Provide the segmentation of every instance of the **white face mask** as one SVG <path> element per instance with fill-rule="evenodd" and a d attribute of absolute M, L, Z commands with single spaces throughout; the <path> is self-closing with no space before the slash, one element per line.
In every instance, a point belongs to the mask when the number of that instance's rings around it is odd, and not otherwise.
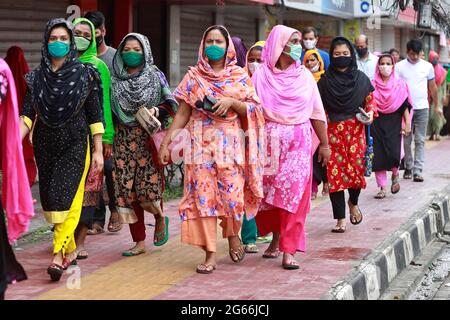
<path fill-rule="evenodd" d="M 313 73 L 314 73 L 318 72 L 320 69 L 320 63 L 317 63 L 317 64 L 309 70 Z"/>
<path fill-rule="evenodd" d="M 388 77 L 392 74 L 393 69 L 393 65 L 380 65 L 379 68 L 380 72 L 383 76 Z"/>
<path fill-rule="evenodd" d="M 316 45 L 317 41 L 315 40 L 304 40 L 303 42 L 306 49 L 309 50 L 314 49 Z"/>
<path fill-rule="evenodd" d="M 253 62 L 248 64 L 248 68 L 251 74 L 253 75 L 258 68 L 260 67 L 260 63 L 256 62 Z"/>

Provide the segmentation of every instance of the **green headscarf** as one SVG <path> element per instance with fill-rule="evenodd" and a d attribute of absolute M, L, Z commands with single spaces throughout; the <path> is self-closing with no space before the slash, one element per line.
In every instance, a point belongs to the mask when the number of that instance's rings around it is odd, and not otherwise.
<path fill-rule="evenodd" d="M 100 73 L 103 90 L 104 113 L 105 125 L 106 125 L 105 132 L 103 135 L 103 142 L 107 144 L 113 144 L 115 130 L 113 125 L 111 108 L 110 103 L 110 98 L 111 76 L 109 70 L 107 66 L 101 59 L 97 58 L 97 48 L 95 38 L 95 27 L 88 19 L 80 18 L 73 21 L 73 25 L 74 27 L 82 22 L 90 26 L 92 37 L 91 43 L 87 50 L 78 58 L 80 62 L 84 63 L 84 64 L 88 63 L 94 65 Z"/>

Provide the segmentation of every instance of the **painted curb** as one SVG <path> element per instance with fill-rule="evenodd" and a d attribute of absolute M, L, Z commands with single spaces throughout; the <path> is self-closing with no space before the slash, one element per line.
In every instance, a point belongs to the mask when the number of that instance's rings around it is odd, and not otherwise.
<path fill-rule="evenodd" d="M 419 210 L 404 224 L 373 251 L 370 255 L 342 280 L 335 283 L 329 291 L 321 298 L 324 300 L 376 300 L 384 293 L 393 279 L 410 264 L 413 259 L 434 239 L 437 233 L 443 234 L 445 226 L 450 221 L 450 212 L 449 214 L 450 203 L 449 199 L 450 193 L 450 187 L 447 187 L 444 191 L 438 194 L 430 203 Z"/>

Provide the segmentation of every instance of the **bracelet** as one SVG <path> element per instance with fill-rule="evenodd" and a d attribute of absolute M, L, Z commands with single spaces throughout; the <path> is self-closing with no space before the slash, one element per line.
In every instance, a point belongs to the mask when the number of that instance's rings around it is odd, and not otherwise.
<path fill-rule="evenodd" d="M 327 147 L 319 146 L 319 148 L 327 150 L 328 150 L 332 149 L 328 146 Z"/>

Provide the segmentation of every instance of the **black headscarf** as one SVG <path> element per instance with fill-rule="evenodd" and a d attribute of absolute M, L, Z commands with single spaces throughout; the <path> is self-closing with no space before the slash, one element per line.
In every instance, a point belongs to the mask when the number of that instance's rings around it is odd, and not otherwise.
<path fill-rule="evenodd" d="M 350 41 L 343 37 L 335 37 L 332 42 L 329 53 L 331 58 L 338 41 L 346 43 L 350 50 L 352 59 L 351 64 L 345 72 L 338 71 L 332 62 L 327 70 L 318 83 L 318 85 L 324 107 L 328 114 L 331 121 L 342 121 L 353 117 L 356 113 L 360 112 L 358 108 L 360 107 L 364 108 L 365 103 L 365 99 L 374 89 L 369 78 L 362 72 L 358 70 L 355 51 Z"/>
<path fill-rule="evenodd" d="M 47 125 L 51 127 L 61 127 L 75 114 L 79 112 L 91 90 L 98 90 L 101 94 L 101 86 L 98 73 L 91 66 L 82 64 L 77 58 L 77 53 L 72 26 L 69 22 L 61 18 L 49 20 L 46 26 L 41 53 L 42 56 L 40 65 L 26 76 L 27 83 L 31 92 L 33 104 L 41 120 Z M 61 26 L 67 29 L 70 37 L 70 50 L 61 68 L 55 72 L 52 69 L 50 57 L 48 50 L 48 43 L 51 32 L 54 28 Z"/>

